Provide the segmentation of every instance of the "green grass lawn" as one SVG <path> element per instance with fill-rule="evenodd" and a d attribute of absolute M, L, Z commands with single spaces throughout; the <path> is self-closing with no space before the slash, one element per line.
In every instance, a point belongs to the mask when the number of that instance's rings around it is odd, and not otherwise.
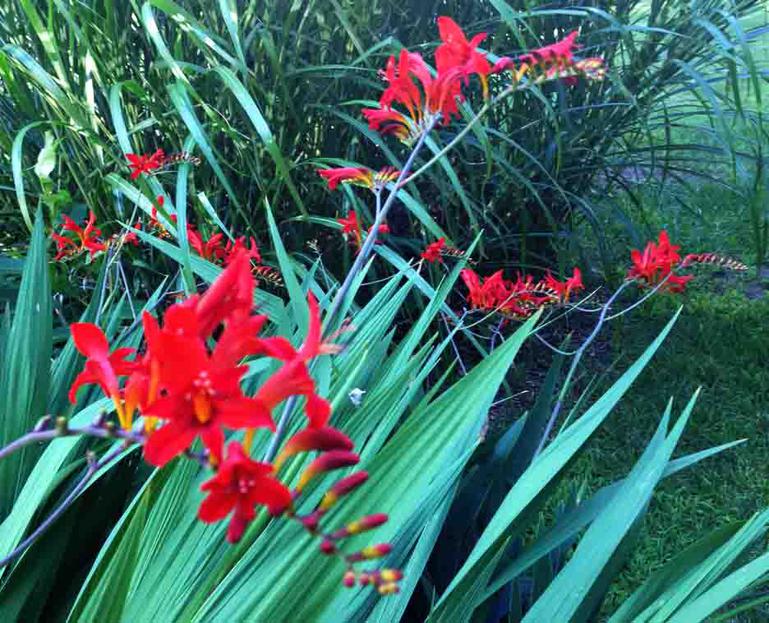
<path fill-rule="evenodd" d="M 705 532 L 732 521 L 746 518 L 769 503 L 769 480 L 766 476 L 769 440 L 769 297 L 751 301 L 735 290 L 719 294 L 707 287 L 678 299 L 660 300 L 616 329 L 613 338 L 615 349 L 624 353 L 628 362 L 635 358 L 670 317 L 679 301 L 685 309 L 670 337 L 608 423 L 595 438 L 582 466 L 597 486 L 623 476 L 649 440 L 671 395 L 679 410 L 700 385 L 703 391 L 677 452 L 688 453 L 737 439 L 747 438 L 746 443 L 666 480 L 657 491 L 632 559 L 610 599 L 616 605 L 660 565 Z"/>
<path fill-rule="evenodd" d="M 643 350 L 681 304 L 684 308 L 676 327 L 638 381 L 590 445 L 589 453 L 577 468 L 597 487 L 625 475 L 650 439 L 669 398 L 674 397 L 677 413 L 698 387 L 703 390 L 678 451 L 680 455 L 738 439 L 748 440 L 742 445 L 665 481 L 657 492 L 630 562 L 604 607 L 608 613 L 658 567 L 704 533 L 732 521 L 744 519 L 769 504 L 769 479 L 765 476 L 769 459 L 769 275 L 757 279 L 742 195 L 712 184 L 686 189 L 670 185 L 661 193 L 645 193 L 643 207 L 649 231 L 667 228 L 673 240 L 683 245 L 685 251 L 711 251 L 738 257 L 751 265 L 751 271 L 738 275 L 703 266 L 685 295 L 661 295 L 609 328 L 613 356 L 621 358 L 618 369 L 625 369 Z M 754 612 L 747 620 L 763 620 Z"/>

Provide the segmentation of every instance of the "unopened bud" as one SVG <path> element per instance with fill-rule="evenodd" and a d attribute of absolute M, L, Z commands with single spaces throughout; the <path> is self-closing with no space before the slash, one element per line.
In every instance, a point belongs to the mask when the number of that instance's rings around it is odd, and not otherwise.
<path fill-rule="evenodd" d="M 389 517 L 386 514 L 380 513 L 362 517 L 361 519 L 352 522 L 332 534 L 332 538 L 336 540 L 367 531 L 375 528 L 385 523 Z"/>
<path fill-rule="evenodd" d="M 393 547 L 388 543 L 383 543 L 366 547 L 360 551 L 349 555 L 347 558 L 348 562 L 356 562 L 364 560 L 369 560 L 383 557 L 390 553 Z"/>
<path fill-rule="evenodd" d="M 400 590 L 397 583 L 391 582 L 393 583 L 385 583 L 378 586 L 378 592 L 382 595 L 386 595 L 397 594 Z"/>
<path fill-rule="evenodd" d="M 395 569 L 382 569 L 380 572 L 380 576 L 383 582 L 388 583 L 396 582 L 402 579 L 403 575 L 402 571 Z"/>
<path fill-rule="evenodd" d="M 354 587 L 356 581 L 356 577 L 354 571 L 346 571 L 343 577 L 343 582 L 344 586 L 350 588 Z"/>
<path fill-rule="evenodd" d="M 68 425 L 68 421 L 66 417 L 60 416 L 55 419 L 55 425 L 56 431 L 58 435 L 65 435 L 69 432 Z"/>
<path fill-rule="evenodd" d="M 326 493 L 319 506 L 320 510 L 327 510 L 337 502 L 339 498 L 349 493 L 361 485 L 367 480 L 368 476 L 367 472 L 361 471 L 350 475 L 340 480 L 332 486 L 330 490 Z"/>
<path fill-rule="evenodd" d="M 291 437 L 286 444 L 274 464 L 277 471 L 286 459 L 298 453 L 316 450 L 326 452 L 334 450 L 352 450 L 354 446 L 353 442 L 343 433 L 335 428 L 326 426 L 318 428 L 306 428 Z"/>
<path fill-rule="evenodd" d="M 314 460 L 302 474 L 296 488 L 297 492 L 301 492 L 306 485 L 318 474 L 354 465 L 359 462 L 359 456 L 352 452 L 340 450 L 332 450 L 321 455 Z"/>
<path fill-rule="evenodd" d="M 331 540 L 325 539 L 320 543 L 320 551 L 325 554 L 328 555 L 334 554 L 336 551 L 336 546 Z"/>

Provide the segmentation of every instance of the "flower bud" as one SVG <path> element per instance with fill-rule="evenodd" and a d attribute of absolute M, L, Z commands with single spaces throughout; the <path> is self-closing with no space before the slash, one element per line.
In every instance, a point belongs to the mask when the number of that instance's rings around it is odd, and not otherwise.
<path fill-rule="evenodd" d="M 389 595 L 398 593 L 400 589 L 397 583 L 391 582 L 393 583 L 385 583 L 378 586 L 378 592 L 382 595 Z"/>
<path fill-rule="evenodd" d="M 326 472 L 354 465 L 359 462 L 359 456 L 352 452 L 340 450 L 332 450 L 321 455 L 314 460 L 302 474 L 296 488 L 296 492 L 301 492 L 307 484 L 317 475 Z"/>
<path fill-rule="evenodd" d="M 330 555 L 334 554 L 336 551 L 336 547 L 334 543 L 328 539 L 324 539 L 320 545 L 320 550 L 323 554 Z"/>
<path fill-rule="evenodd" d="M 373 529 L 383 524 L 388 520 L 388 515 L 381 513 L 365 516 L 358 520 L 351 522 L 341 529 L 332 534 L 330 538 L 337 540 Z"/>
<path fill-rule="evenodd" d="M 343 577 L 343 582 L 344 586 L 350 588 L 354 587 L 356 581 L 356 577 L 354 571 L 346 571 Z"/>
<path fill-rule="evenodd" d="M 319 506 L 320 510 L 325 511 L 332 507 L 337 501 L 341 497 L 352 491 L 361 485 L 367 480 L 368 476 L 367 472 L 361 471 L 350 475 L 340 480 L 332 486 L 330 490 L 325 494 Z"/>
<path fill-rule="evenodd" d="M 383 557 L 390 553 L 393 547 L 388 543 L 382 543 L 375 545 L 364 547 L 361 551 L 348 555 L 346 559 L 349 562 L 357 562 L 365 560 L 369 560 Z"/>
<path fill-rule="evenodd" d="M 291 437 L 286 444 L 275 462 L 275 467 L 277 471 L 286 459 L 298 453 L 315 450 L 325 452 L 333 450 L 352 450 L 354 446 L 352 441 L 342 432 L 332 427 L 321 427 L 319 428 L 306 428 Z"/>

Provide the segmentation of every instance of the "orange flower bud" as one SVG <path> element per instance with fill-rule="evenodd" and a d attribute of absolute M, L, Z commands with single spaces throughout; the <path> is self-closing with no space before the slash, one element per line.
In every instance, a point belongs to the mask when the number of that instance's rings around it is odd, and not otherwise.
<path fill-rule="evenodd" d="M 396 582 L 402 579 L 403 575 L 402 571 L 395 569 L 382 569 L 380 572 L 380 576 L 383 582 L 388 583 Z"/>

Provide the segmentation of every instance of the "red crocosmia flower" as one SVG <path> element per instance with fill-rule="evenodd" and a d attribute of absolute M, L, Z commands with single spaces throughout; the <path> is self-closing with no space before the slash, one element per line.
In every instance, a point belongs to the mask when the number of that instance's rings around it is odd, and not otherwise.
<path fill-rule="evenodd" d="M 428 66 L 418 53 L 411 53 L 403 49 L 397 62 L 394 56 L 390 57 L 382 75 L 388 85 L 380 98 L 380 109 L 364 109 L 363 113 L 369 122 L 369 127 L 384 134 L 393 134 L 406 143 L 413 142 L 421 133 L 426 125 L 440 118 L 444 124 L 448 123 L 453 115 L 458 115 L 458 101 L 462 100 L 461 83 L 464 74 L 461 68 L 451 67 L 433 77 Z M 408 116 L 393 108 L 394 103 L 401 105 L 408 111 Z"/>
<path fill-rule="evenodd" d="M 126 361 L 126 357 L 134 353 L 134 349 L 128 348 L 119 348 L 110 354 L 107 338 L 98 326 L 90 323 L 72 323 L 70 329 L 74 344 L 78 351 L 87 358 L 83 371 L 77 376 L 70 389 L 68 397 L 71 403 L 75 403 L 78 389 L 82 386 L 90 384 L 98 384 L 106 396 L 112 399 L 116 409 L 121 426 L 126 429 L 130 429 L 130 414 L 125 413 L 121 397 L 118 377 L 131 374 L 136 368 L 136 362 Z"/>
<path fill-rule="evenodd" d="M 130 244 L 134 246 L 139 246 L 139 239 L 136 233 L 132 231 L 128 231 L 122 236 L 123 244 Z M 137 230 L 142 230 L 142 223 L 138 220 L 132 227 Z"/>
<path fill-rule="evenodd" d="M 373 172 L 368 169 L 360 167 L 344 167 L 340 168 L 318 169 L 317 173 L 327 181 L 329 190 L 334 190 L 338 187 L 340 183 L 345 182 L 369 188 L 373 188 Z"/>
<path fill-rule="evenodd" d="M 192 227 L 188 225 L 188 238 L 190 246 L 196 251 L 199 256 L 209 261 L 215 262 L 222 259 L 226 253 L 223 243 L 224 236 L 221 233 L 215 234 L 206 240 L 204 240 L 201 234 Z"/>
<path fill-rule="evenodd" d="M 565 67 L 573 63 L 573 53 L 579 46 L 575 43 L 579 33 L 576 29 L 570 33 L 562 40 L 544 47 L 534 49 L 527 53 L 520 56 L 519 60 L 530 65 L 542 65 L 549 66 L 553 65 Z"/>
<path fill-rule="evenodd" d="M 201 336 L 209 336 L 223 322 L 230 317 L 237 316 L 249 315 L 253 307 L 255 282 L 251 269 L 250 259 L 246 253 L 242 251 L 234 255 L 230 263 L 203 295 L 189 299 L 188 303 L 194 306 L 199 325 Z"/>
<path fill-rule="evenodd" d="M 592 57 L 580 60 L 574 60 L 574 51 L 581 46 L 576 45 L 577 31 L 573 31 L 562 40 L 550 45 L 535 49 L 518 57 L 518 67 L 513 59 L 506 57 L 500 58 L 491 69 L 491 73 L 497 73 L 507 70 L 513 71 L 513 78 L 516 83 L 526 76 L 536 82 L 556 79 L 560 79 L 570 85 L 576 83 L 578 77 L 582 76 L 590 80 L 602 80 L 606 73 L 603 59 L 598 57 Z"/>
<path fill-rule="evenodd" d="M 428 244 L 425 250 L 421 253 L 421 258 L 431 263 L 436 262 L 442 262 L 442 251 L 445 246 L 445 238 L 441 237 L 435 242 Z"/>
<path fill-rule="evenodd" d="M 318 174 L 322 177 L 327 180 L 329 190 L 334 190 L 338 187 L 340 183 L 348 183 L 359 186 L 365 187 L 376 192 L 383 188 L 387 183 L 396 181 L 400 173 L 396 168 L 387 166 L 376 172 L 367 168 L 357 167 L 347 167 L 331 169 L 319 169 Z"/>
<path fill-rule="evenodd" d="M 163 208 L 165 201 L 164 196 L 158 195 L 155 202 L 157 204 L 152 207 L 149 226 L 156 234 L 162 238 L 170 238 L 171 234 L 165 226 L 158 218 L 158 207 Z M 168 214 L 168 219 L 175 227 L 178 219 L 176 214 Z"/>
<path fill-rule="evenodd" d="M 478 45 L 486 38 L 487 33 L 480 33 L 468 40 L 459 25 L 450 18 L 442 15 L 437 20 L 440 36 L 442 43 L 435 51 L 436 66 L 439 74 L 455 67 L 459 69 L 465 78 L 470 75 L 475 74 L 481 78 L 485 95 L 487 92 L 486 76 L 491 72 L 491 67 L 485 55 L 477 50 Z"/>
<path fill-rule="evenodd" d="M 341 350 L 338 345 L 322 341 L 322 332 L 320 312 L 317 300 L 312 293 L 308 293 L 309 322 L 307 335 L 304 342 L 296 354 L 302 361 L 307 361 L 321 355 L 333 354 L 337 353 Z"/>
<path fill-rule="evenodd" d="M 247 246 L 245 236 L 241 236 L 234 241 L 228 241 L 225 247 L 224 254 L 224 262 L 225 266 L 229 265 L 237 254 L 242 251 L 252 260 L 258 264 L 261 263 L 262 259 L 258 246 L 254 237 L 250 237 Z"/>
<path fill-rule="evenodd" d="M 108 246 L 98 238 L 101 234 L 101 230 L 95 227 L 95 215 L 91 210 L 85 227 L 80 227 L 68 215 L 62 215 L 63 222 L 62 229 L 62 234 L 52 234 L 51 238 L 55 241 L 57 248 L 57 253 L 53 260 L 57 261 L 87 251 L 92 258 L 96 253 L 105 251 Z M 69 237 L 67 233 L 74 234 L 75 238 Z"/>
<path fill-rule="evenodd" d="M 163 149 L 159 149 L 151 155 L 125 154 L 131 170 L 130 179 L 134 180 L 144 173 L 151 173 L 156 170 L 163 167 L 166 159 L 165 154 Z"/>
<path fill-rule="evenodd" d="M 154 465 L 161 466 L 186 450 L 199 435 L 217 464 L 220 460 L 224 440 L 223 427 L 234 429 L 251 428 L 275 428 L 270 413 L 261 401 L 244 396 L 239 384 L 248 366 L 218 366 L 216 355 L 209 355 L 202 340 L 185 335 L 169 334 L 165 326 L 161 341 L 162 351 L 154 354 L 158 357 L 160 368 L 160 384 L 165 392 L 146 409 L 145 414 L 167 422 L 151 434 L 144 447 L 145 460 Z"/>
<path fill-rule="evenodd" d="M 330 415 L 330 404 L 315 393 L 315 384 L 308 371 L 305 363 L 298 357 L 283 364 L 278 371 L 268 378 L 255 395 L 255 399 L 261 403 L 270 414 L 282 402 L 291 396 L 304 396 L 306 400 L 305 405 L 305 413 L 308 418 L 309 426 L 317 428 L 325 425 Z"/>
<path fill-rule="evenodd" d="M 227 448 L 227 456 L 220 466 L 215 476 L 201 485 L 201 490 L 209 493 L 201 504 L 198 514 L 199 519 L 206 523 L 213 523 L 233 514 L 228 527 L 227 540 L 231 543 L 238 542 L 249 523 L 255 518 L 255 506 L 265 505 L 272 516 L 278 516 L 291 506 L 292 499 L 290 490 L 275 478 L 272 464 L 253 461 L 238 442 L 231 442 Z"/>
<path fill-rule="evenodd" d="M 560 302 L 567 302 L 572 294 L 574 294 L 584 289 L 580 268 L 574 267 L 572 276 L 563 281 L 556 280 L 549 271 L 542 282 L 542 286 L 551 291 L 557 296 Z"/>
<path fill-rule="evenodd" d="M 631 253 L 632 266 L 627 275 L 628 279 L 635 279 L 643 286 L 655 286 L 666 280 L 663 287 L 671 292 L 683 292 L 687 283 L 692 279 L 693 275 L 683 276 L 676 275 L 672 272 L 681 262 L 681 257 L 678 252 L 681 246 L 671 244 L 667 232 L 663 229 L 659 234 L 657 244 L 653 241 L 648 242 L 643 252 L 633 249 Z"/>
<path fill-rule="evenodd" d="M 337 222 L 342 226 L 342 233 L 347 234 L 359 232 L 360 228 L 359 223 L 357 218 L 357 214 L 354 210 L 350 210 L 346 217 L 337 218 Z"/>

